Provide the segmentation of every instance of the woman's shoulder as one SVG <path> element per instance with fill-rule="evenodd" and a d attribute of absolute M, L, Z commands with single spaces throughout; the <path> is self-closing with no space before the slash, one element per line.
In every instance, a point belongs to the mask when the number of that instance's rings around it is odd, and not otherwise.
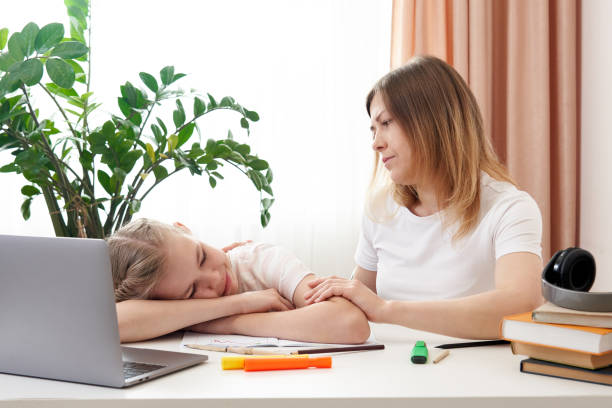
<path fill-rule="evenodd" d="M 513 184 L 509 182 L 495 179 L 485 172 L 481 172 L 481 213 L 486 213 L 495 210 L 504 211 L 511 207 L 518 206 L 540 212 L 537 203 L 529 193 L 518 188 Z"/>

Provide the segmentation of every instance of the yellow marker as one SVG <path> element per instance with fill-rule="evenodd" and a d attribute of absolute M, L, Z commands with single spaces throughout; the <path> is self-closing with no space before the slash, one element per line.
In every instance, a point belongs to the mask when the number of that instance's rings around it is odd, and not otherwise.
<path fill-rule="evenodd" d="M 234 356 L 222 357 L 221 362 L 221 366 L 223 370 L 244 369 L 244 363 L 245 359 L 254 358 L 308 358 L 308 355 L 290 355 L 292 356 L 284 355 L 261 355 L 259 356 L 255 355 L 250 356 Z"/>

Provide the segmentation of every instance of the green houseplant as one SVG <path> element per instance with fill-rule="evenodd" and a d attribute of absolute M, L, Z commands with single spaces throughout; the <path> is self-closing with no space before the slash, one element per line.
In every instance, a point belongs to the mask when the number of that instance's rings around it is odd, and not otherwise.
<path fill-rule="evenodd" d="M 90 115 L 101 105 L 95 102 L 90 85 L 90 9 L 88 0 L 65 0 L 70 23 L 70 35 L 66 38 L 63 24 L 53 22 L 41 28 L 30 22 L 19 32 L 9 33 L 6 28 L 0 30 L 0 150 L 9 150 L 14 158 L 10 163 L 0 164 L 0 172 L 13 172 L 22 174 L 26 182 L 21 191 L 24 196 L 21 212 L 25 220 L 29 219 L 32 200 L 40 194 L 44 197 L 56 236 L 104 238 L 129 221 L 152 189 L 177 172 L 187 170 L 193 175 L 206 175 L 212 189 L 223 176 L 219 173 L 224 164 L 231 165 L 248 177 L 260 194 L 260 222 L 265 228 L 270 218 L 269 210 L 274 200 L 271 187 L 272 173 L 267 162 L 250 153 L 250 145 L 236 142 L 230 130 L 224 139 L 209 139 L 204 143 L 195 140 L 200 131 L 197 120 L 210 113 L 224 109 L 236 112 L 242 128 L 249 134 L 250 123 L 259 120 L 258 114 L 241 106 L 231 97 L 227 96 L 217 101 L 210 93 L 205 97 L 189 95 L 175 88 L 174 83 L 186 75 L 174 72 L 174 66 L 163 67 L 157 77 L 145 72 L 138 74 L 145 87 L 139 88 L 128 82 L 121 86 L 118 106 L 120 113 L 99 124 L 90 123 Z M 62 119 L 57 125 L 52 120 L 43 118 L 33 102 L 32 94 L 35 90 L 50 100 Z M 173 104 L 172 125 L 165 123 L 156 113 L 159 105 Z M 185 109 L 183 102 L 188 98 L 191 109 Z"/>

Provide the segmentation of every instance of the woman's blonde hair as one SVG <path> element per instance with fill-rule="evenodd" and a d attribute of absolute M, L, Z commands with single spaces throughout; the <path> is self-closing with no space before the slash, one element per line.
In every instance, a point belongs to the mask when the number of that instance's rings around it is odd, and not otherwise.
<path fill-rule="evenodd" d="M 453 236 L 454 241 L 466 236 L 477 224 L 480 207 L 480 172 L 484 171 L 494 178 L 514 184 L 507 171 L 497 157 L 489 140 L 484 133 L 482 116 L 474 96 L 461 76 L 449 65 L 434 56 L 416 56 L 405 65 L 388 73 L 377 82 L 367 96 L 366 108 L 370 116 L 370 106 L 375 95 L 380 95 L 386 108 L 405 133 L 413 149 L 416 162 L 414 168 L 419 169 L 418 179 L 432 184 L 438 194 L 438 208 L 443 209 L 443 222 L 446 227 L 458 223 Z M 367 213 L 375 222 L 389 216 L 382 211 L 390 194 L 399 205 L 408 207 L 419 199 L 415 186 L 395 184 L 384 170 L 376 153 L 374 170 L 368 193 Z"/>
<path fill-rule="evenodd" d="M 115 302 L 131 299 L 149 299 L 154 288 L 161 277 L 161 271 L 166 259 L 167 254 L 164 243 L 168 233 L 185 233 L 181 228 L 145 218 L 141 218 L 128 223 L 106 239 L 109 247 L 115 296 Z"/>

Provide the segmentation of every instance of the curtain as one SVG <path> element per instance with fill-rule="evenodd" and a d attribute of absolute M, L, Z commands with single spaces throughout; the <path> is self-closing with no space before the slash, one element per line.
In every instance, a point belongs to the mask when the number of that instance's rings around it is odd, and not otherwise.
<path fill-rule="evenodd" d="M 553 251 L 579 244 L 579 135 L 580 0 L 393 0 L 391 55 L 391 68 L 398 67 L 414 55 L 429 54 L 439 57 L 455 67 L 469 84 L 477 99 L 483 114 L 486 134 L 490 137 L 497 153 L 521 188 L 533 196 L 541 209 L 543 220 L 543 260 L 548 259 Z"/>

